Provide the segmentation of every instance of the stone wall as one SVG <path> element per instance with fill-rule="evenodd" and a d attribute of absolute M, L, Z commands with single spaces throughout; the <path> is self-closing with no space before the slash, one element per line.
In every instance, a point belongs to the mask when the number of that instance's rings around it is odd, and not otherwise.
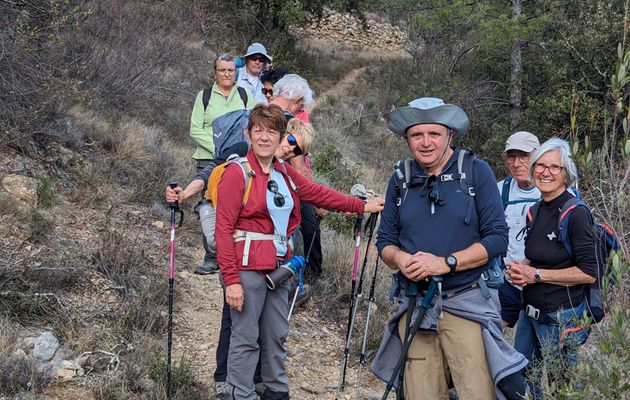
<path fill-rule="evenodd" d="M 341 13 L 329 10 L 326 10 L 323 18 L 318 22 L 314 22 L 304 27 L 295 28 L 296 33 L 315 37 L 319 39 L 324 39 L 353 46 L 368 47 L 372 49 L 378 49 L 394 51 L 405 50 L 408 44 L 408 38 L 406 33 L 399 27 L 384 23 L 380 23 L 372 19 L 367 19 L 365 25 L 356 17 L 348 13 Z"/>

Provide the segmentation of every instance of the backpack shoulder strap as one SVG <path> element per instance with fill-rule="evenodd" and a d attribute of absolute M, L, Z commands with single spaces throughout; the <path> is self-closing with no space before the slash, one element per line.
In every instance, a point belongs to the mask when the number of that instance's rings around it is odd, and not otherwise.
<path fill-rule="evenodd" d="M 473 197 L 475 196 L 473 165 L 474 159 L 475 157 L 471 150 L 465 149 L 460 149 L 459 151 L 457 163 L 457 169 L 461 186 L 463 191 L 470 196 Z"/>
<path fill-rule="evenodd" d="M 501 196 L 504 210 L 506 209 L 509 203 L 509 199 L 510 185 L 512 181 L 512 176 L 507 176 L 503 181 L 503 183 L 501 191 Z"/>
<path fill-rule="evenodd" d="M 210 98 L 211 98 L 212 88 L 210 87 L 211 88 L 206 88 L 203 90 L 202 99 L 204 107 L 204 112 L 205 112 L 209 104 Z"/>
<path fill-rule="evenodd" d="M 237 90 L 241 99 L 243 103 L 244 108 L 247 108 L 248 97 L 245 88 L 239 86 L 238 85 Z"/>
<path fill-rule="evenodd" d="M 247 157 L 240 157 L 236 154 L 232 154 L 234 155 L 229 156 L 226 163 L 231 164 L 238 164 L 242 171 L 244 177 L 245 185 L 245 190 L 243 196 L 243 207 L 247 202 L 249 196 L 251 188 L 251 177 L 255 176 L 255 173 L 251 167 Z"/>
<path fill-rule="evenodd" d="M 394 168 L 396 182 L 403 182 L 396 184 L 395 189 L 397 197 L 396 204 L 399 208 L 403 201 L 405 201 L 408 189 L 411 179 L 411 157 L 404 160 L 399 160 L 395 163 Z"/>
<path fill-rule="evenodd" d="M 558 230 L 558 239 L 563 245 L 565 249 L 571 257 L 573 257 L 572 248 L 571 242 L 568 234 L 569 216 L 572 210 L 579 206 L 584 206 L 590 213 L 590 210 L 586 204 L 580 199 L 576 197 L 573 197 L 568 200 L 565 203 L 562 207 L 560 213 L 557 226 Z"/>

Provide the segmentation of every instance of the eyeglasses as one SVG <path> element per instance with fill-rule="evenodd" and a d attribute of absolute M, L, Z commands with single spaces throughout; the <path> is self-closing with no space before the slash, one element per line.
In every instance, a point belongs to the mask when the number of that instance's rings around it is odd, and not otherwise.
<path fill-rule="evenodd" d="M 273 89 L 262 88 L 262 90 L 261 88 L 263 94 L 265 95 L 269 94 L 267 95 L 273 96 Z"/>
<path fill-rule="evenodd" d="M 289 133 L 287 137 L 287 142 L 288 140 L 289 145 L 294 146 L 293 151 L 293 153 L 297 156 L 302 155 L 303 151 L 302 150 L 298 144 L 297 139 L 292 133 Z"/>
<path fill-rule="evenodd" d="M 248 60 L 262 62 L 260 63 L 265 63 L 267 62 L 267 58 L 261 55 L 253 55 L 255 56 L 251 56 L 247 57 Z"/>
<path fill-rule="evenodd" d="M 522 163 L 526 163 L 529 159 L 530 155 L 527 153 L 507 153 L 506 155 L 506 159 L 508 163 L 513 163 L 517 160 L 521 162 Z"/>
<path fill-rule="evenodd" d="M 273 200 L 276 207 L 283 207 L 285 204 L 285 199 L 283 195 L 279 193 L 278 189 L 278 185 L 276 181 L 274 180 L 270 180 L 267 185 L 267 189 L 274 194 L 274 196 Z"/>
<path fill-rule="evenodd" d="M 535 163 L 534 166 L 534 171 L 538 173 L 543 173 L 547 168 L 551 174 L 555 175 L 559 174 L 564 167 L 557 165 L 553 164 L 551 165 L 547 165 L 540 163 Z"/>
<path fill-rule="evenodd" d="M 230 68 L 220 68 L 222 69 L 217 69 L 216 72 L 220 74 L 224 74 L 226 73 L 230 74 L 230 75 L 235 73 L 236 71 L 236 69 Z"/>

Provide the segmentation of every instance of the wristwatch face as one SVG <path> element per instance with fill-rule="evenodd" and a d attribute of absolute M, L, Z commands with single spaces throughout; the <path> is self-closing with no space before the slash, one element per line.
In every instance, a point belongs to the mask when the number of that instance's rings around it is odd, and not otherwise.
<path fill-rule="evenodd" d="M 540 282 L 541 278 L 540 271 L 538 270 L 536 270 L 534 277 L 534 281 L 536 282 Z"/>
<path fill-rule="evenodd" d="M 446 263 L 449 267 L 452 273 L 453 272 L 454 272 L 457 265 L 457 258 L 452 255 L 450 255 L 446 257 Z"/>

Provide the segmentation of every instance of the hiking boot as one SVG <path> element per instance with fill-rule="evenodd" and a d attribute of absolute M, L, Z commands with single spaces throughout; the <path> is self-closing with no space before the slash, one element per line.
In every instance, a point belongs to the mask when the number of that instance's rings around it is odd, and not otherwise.
<path fill-rule="evenodd" d="M 308 284 L 303 284 L 303 290 L 304 288 L 303 294 L 299 294 L 299 291 L 295 303 L 295 309 L 306 303 L 312 296 L 313 291 L 311 286 Z M 288 300 L 290 306 L 293 301 L 295 294 L 295 290 L 299 290 L 297 287 L 290 290 Z"/>
<path fill-rule="evenodd" d="M 258 383 L 255 383 L 255 390 L 258 396 L 262 396 L 265 391 L 265 387 L 262 381 Z"/>
<path fill-rule="evenodd" d="M 226 382 L 220 382 L 216 381 L 212 383 L 212 387 L 215 392 L 215 397 L 221 399 L 228 399 L 232 396 L 231 395 L 229 387 Z"/>
<path fill-rule="evenodd" d="M 219 271 L 219 268 L 215 261 L 204 261 L 203 264 L 198 267 L 194 272 L 195 274 L 204 275 L 213 274 Z"/>

